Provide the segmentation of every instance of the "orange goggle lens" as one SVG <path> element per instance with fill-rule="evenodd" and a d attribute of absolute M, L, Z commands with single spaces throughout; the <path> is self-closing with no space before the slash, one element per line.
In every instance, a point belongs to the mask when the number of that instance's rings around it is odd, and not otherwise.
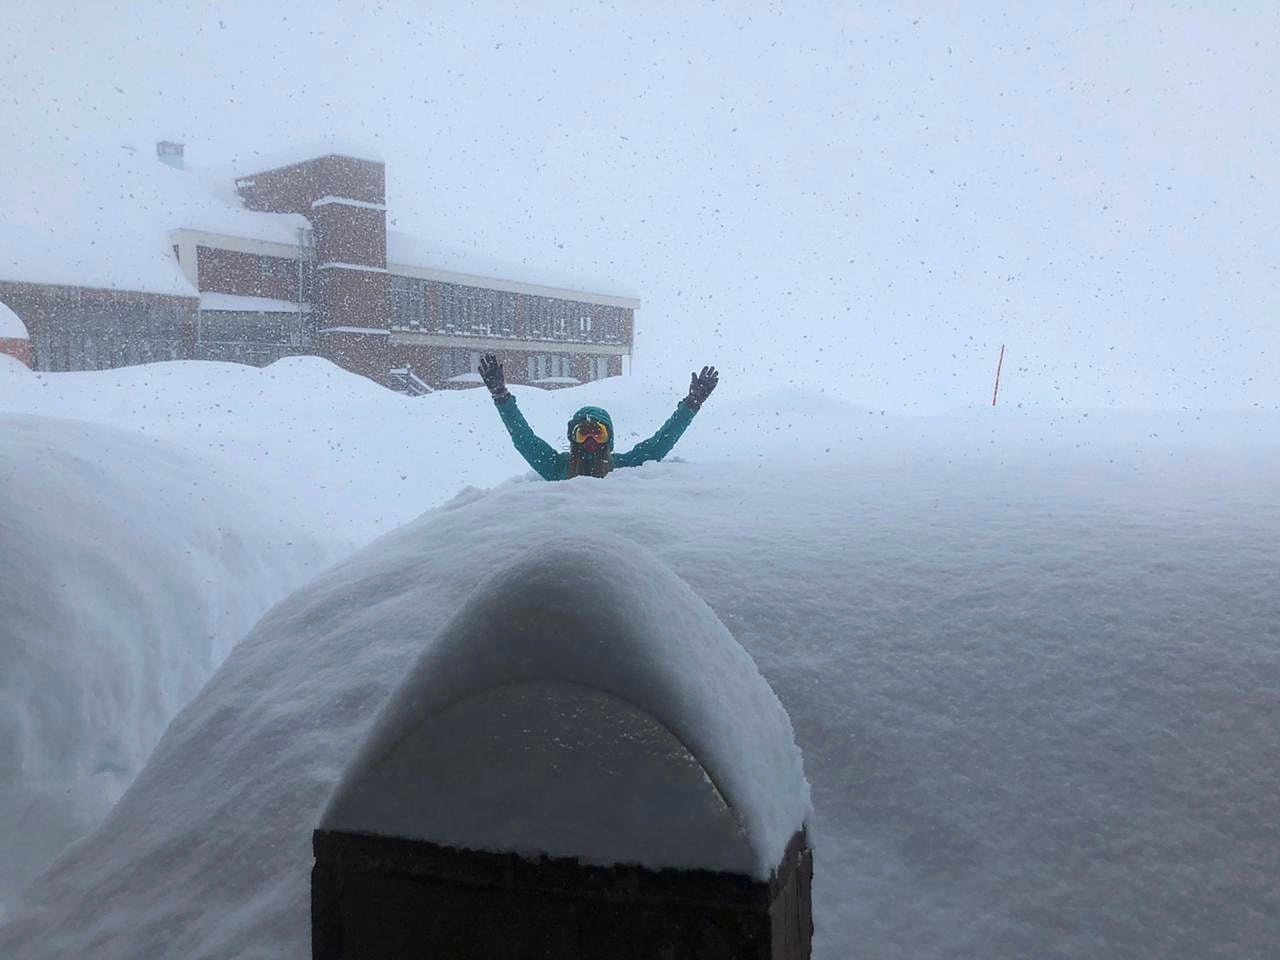
<path fill-rule="evenodd" d="M 591 436 L 600 444 L 607 444 L 609 436 L 607 427 L 602 423 L 590 421 L 576 425 L 574 431 L 574 439 L 576 443 L 582 444 Z"/>

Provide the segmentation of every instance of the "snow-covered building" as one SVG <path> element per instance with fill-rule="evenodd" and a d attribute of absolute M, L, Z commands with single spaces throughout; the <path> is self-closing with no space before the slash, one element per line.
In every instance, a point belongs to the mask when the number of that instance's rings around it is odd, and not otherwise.
<path fill-rule="evenodd" d="M 488 261 L 388 230 L 384 162 L 331 152 L 237 177 L 184 169 L 182 145 L 161 141 L 154 157 L 126 148 L 93 171 L 68 174 L 69 196 L 31 195 L 12 220 L 14 234 L 0 258 L 0 301 L 20 318 L 31 337 L 29 362 L 41 370 L 98 369 L 171 359 L 209 359 L 263 365 L 289 355 L 317 354 L 376 381 L 413 393 L 476 384 L 479 355 L 491 351 L 505 361 L 508 382 L 557 387 L 623 374 L 631 356 L 638 299 L 621 293 L 586 290 L 589 284 Z M 48 175 L 50 192 L 61 182 Z"/>

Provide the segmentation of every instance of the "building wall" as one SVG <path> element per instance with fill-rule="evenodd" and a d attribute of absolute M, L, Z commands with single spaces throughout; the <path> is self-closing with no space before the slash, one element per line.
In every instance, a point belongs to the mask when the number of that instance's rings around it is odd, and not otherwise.
<path fill-rule="evenodd" d="M 315 309 L 315 326 L 319 330 L 329 327 L 360 327 L 387 332 L 390 328 L 390 302 L 388 276 L 385 272 L 333 266 L 317 269 Z"/>
<path fill-rule="evenodd" d="M 312 225 L 316 277 L 311 292 L 314 333 L 309 345 L 313 351 L 352 371 L 386 384 L 389 372 L 387 331 L 390 327 L 390 287 L 386 266 L 385 166 L 380 162 L 331 154 L 237 179 L 237 190 L 250 209 L 304 215 Z"/>
<path fill-rule="evenodd" d="M 29 332 L 33 367 L 38 370 L 58 371 L 113 368 L 147 362 L 193 358 L 196 338 L 197 299 L 136 292 L 9 282 L 0 282 L 0 299 L 22 318 Z"/>
<path fill-rule="evenodd" d="M 33 366 L 43 370 L 95 369 L 168 359 L 204 359 L 264 365 L 284 356 L 315 353 L 382 383 L 391 367 L 408 367 L 435 389 L 474 385 L 448 383 L 457 374 L 474 372 L 479 354 L 493 351 L 504 360 L 508 382 L 525 385 L 546 377 L 568 376 L 584 382 L 622 374 L 621 354 L 630 352 L 632 309 L 434 281 L 416 281 L 375 271 L 336 269 L 318 271 L 312 283 L 310 265 L 304 262 L 304 296 L 324 289 L 328 315 L 197 310 L 197 299 L 69 287 L 0 283 L 0 297 L 29 325 Z M 297 301 L 298 260 L 199 246 L 197 271 L 202 290 Z M 450 339 L 450 345 L 418 345 L 396 341 L 421 334 Z M 385 335 L 394 322 L 396 337 Z M 566 384 L 539 384 L 553 389 Z"/>
<path fill-rule="evenodd" d="M 591 303 L 573 299 L 497 290 L 477 286 L 396 275 L 390 278 L 392 328 L 435 333 L 481 336 L 507 336 L 514 339 L 563 343 L 603 343 L 629 347 L 634 312 L 631 308 Z"/>
<path fill-rule="evenodd" d="M 312 270 L 310 263 L 304 262 L 300 271 L 299 260 L 239 252 L 200 244 L 197 248 L 197 267 L 198 287 L 202 291 L 265 297 L 292 302 L 306 301 L 311 295 Z"/>
<path fill-rule="evenodd" d="M 385 203 L 385 166 L 382 162 L 337 155 L 327 155 L 238 178 L 235 187 L 250 209 L 281 213 L 290 212 L 309 216 L 314 203 L 329 196 L 380 205 Z"/>
<path fill-rule="evenodd" d="M 32 366 L 30 341 L 26 339 L 0 337 L 0 355 L 5 355 L 13 357 L 27 366 Z"/>
<path fill-rule="evenodd" d="M 319 264 L 332 262 L 380 267 L 386 267 L 386 241 L 385 210 L 351 205 L 339 202 L 328 202 L 309 210 L 308 215 L 314 231 L 316 260 Z"/>
<path fill-rule="evenodd" d="M 234 362 L 263 367 L 284 357 L 304 354 L 310 351 L 304 345 L 308 339 L 305 329 L 309 317 L 304 313 L 209 310 L 201 310 L 198 319 L 198 335 L 193 359 L 226 362 Z"/>
<path fill-rule="evenodd" d="M 630 353 L 634 309 L 527 293 L 520 293 L 392 274 L 390 283 L 392 342 L 391 365 L 408 368 L 434 388 L 467 387 L 474 383 L 450 383 L 452 377 L 474 371 L 480 355 L 492 351 L 503 363 L 507 382 L 526 385 L 547 379 L 573 378 L 584 383 L 622 373 L 622 354 Z M 539 386 L 555 388 L 572 384 L 545 382 Z M 451 342 L 415 343 L 426 339 Z"/>
<path fill-rule="evenodd" d="M 389 336 L 385 334 L 352 332 L 338 329 L 319 333 L 317 337 L 318 349 L 314 352 L 331 360 L 339 366 L 382 384 L 387 384 L 390 369 L 393 365 L 390 360 L 388 350 Z"/>

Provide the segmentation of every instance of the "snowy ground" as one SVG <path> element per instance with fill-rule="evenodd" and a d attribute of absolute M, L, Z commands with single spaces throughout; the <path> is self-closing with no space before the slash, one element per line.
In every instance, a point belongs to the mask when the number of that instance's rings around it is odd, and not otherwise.
<path fill-rule="evenodd" d="M 682 461 L 562 485 L 502 479 L 524 473 L 484 396 L 466 392 L 411 400 L 389 395 L 312 360 L 256 371 L 199 363 L 46 378 L 0 368 L 0 408 L 89 419 L 171 439 L 236 468 L 311 525 L 371 545 L 270 612 L 168 730 L 147 767 L 104 824 L 35 884 L 0 935 L 0 956 L 306 956 L 308 835 L 374 715 L 430 640 L 487 572 L 544 541 L 589 546 L 597 529 L 646 546 L 692 586 L 753 656 L 791 714 L 814 793 L 817 957 L 1269 957 L 1280 934 L 1280 771 L 1280 590 L 1280 427 L 1274 414 L 965 412 L 926 421 L 886 417 L 810 392 L 743 398 L 726 382 L 675 451 Z M 551 394 L 518 393 L 530 421 L 554 443 L 569 412 L 588 400 L 611 408 L 625 443 L 662 422 L 680 390 L 614 382 Z M 395 630 L 363 631 L 364 611 L 398 611 Z"/>
<path fill-rule="evenodd" d="M 332 538 L 317 538 L 237 477 L 228 477 L 216 465 L 170 443 L 101 425 L 0 412 L 0 915 L 11 898 L 68 844 L 96 825 L 136 775 L 172 717 L 197 692 L 230 648 L 268 607 L 329 565 L 343 550 Z"/>
<path fill-rule="evenodd" d="M 292 508 L 317 530 L 362 544 L 412 519 L 468 486 L 487 488 L 525 470 L 487 398 L 477 390 L 448 391 L 417 399 L 391 393 L 315 357 L 285 359 L 263 370 L 223 363 L 175 362 L 96 372 L 38 375 L 0 357 L 0 409 L 78 419 L 136 430 L 173 441 L 243 473 L 278 503 Z M 830 459 L 899 462 L 929 450 L 946 460 L 996 456 L 1030 449 L 1058 459 L 1076 452 L 1102 453 L 1151 472 L 1191 451 L 1230 451 L 1231 462 L 1241 463 L 1260 445 L 1280 446 L 1280 416 L 1274 411 L 1037 411 L 1006 407 L 965 410 L 940 418 L 897 417 L 859 407 L 814 388 L 793 387 L 759 395 L 744 395 L 728 370 L 711 403 L 673 453 L 676 458 L 701 461 L 821 463 Z M 613 415 L 621 449 L 650 435 L 670 413 L 688 385 L 619 378 L 553 393 L 519 386 L 514 390 L 531 425 L 553 444 L 559 442 L 569 415 L 587 401 L 607 407 Z"/>

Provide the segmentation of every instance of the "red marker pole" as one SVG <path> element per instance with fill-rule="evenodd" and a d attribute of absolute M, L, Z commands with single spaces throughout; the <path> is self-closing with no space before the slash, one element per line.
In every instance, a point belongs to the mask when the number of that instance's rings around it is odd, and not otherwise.
<path fill-rule="evenodd" d="M 992 405 L 995 406 L 998 393 L 1000 375 L 1002 367 L 1003 358 L 1005 350 L 1005 345 L 1002 344 L 998 363 L 995 381 L 995 387 L 993 391 L 993 398 Z"/>

